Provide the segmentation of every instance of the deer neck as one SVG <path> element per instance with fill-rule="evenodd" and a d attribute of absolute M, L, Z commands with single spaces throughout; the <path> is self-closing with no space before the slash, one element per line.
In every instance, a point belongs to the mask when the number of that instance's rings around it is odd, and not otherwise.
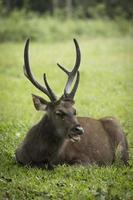
<path fill-rule="evenodd" d="M 40 122 L 41 128 L 46 141 L 50 144 L 51 142 L 51 145 L 54 145 L 59 146 L 63 144 L 61 143 L 63 143 L 65 139 L 64 137 L 60 137 L 58 133 L 58 131 L 56 127 L 50 118 L 46 113 L 45 115 Z"/>

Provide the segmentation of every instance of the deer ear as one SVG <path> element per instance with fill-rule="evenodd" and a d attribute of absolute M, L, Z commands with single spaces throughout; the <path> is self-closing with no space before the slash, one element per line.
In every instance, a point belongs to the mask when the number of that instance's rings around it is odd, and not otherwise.
<path fill-rule="evenodd" d="M 32 97 L 34 105 L 36 109 L 36 110 L 40 111 L 38 110 L 44 111 L 46 108 L 48 104 L 48 102 L 44 99 L 43 98 L 36 95 L 32 94 Z"/>

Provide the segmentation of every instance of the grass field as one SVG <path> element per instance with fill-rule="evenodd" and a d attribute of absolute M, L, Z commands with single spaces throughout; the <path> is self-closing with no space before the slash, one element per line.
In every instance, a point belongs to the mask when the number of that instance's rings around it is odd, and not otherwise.
<path fill-rule="evenodd" d="M 133 40 L 131 37 L 109 38 L 96 38 L 91 39 L 87 38 L 77 38 L 81 46 L 82 60 L 80 71 L 81 75 L 81 79 L 78 91 L 76 97 L 76 107 L 79 115 L 84 116 L 90 116 L 96 118 L 107 116 L 114 116 L 118 118 L 123 126 L 127 136 L 129 144 L 130 159 L 128 167 L 118 166 L 117 164 L 110 167 L 100 167 L 95 166 L 81 167 L 58 166 L 55 170 L 50 172 L 45 170 L 22 167 L 16 164 L 13 158 L 15 150 L 24 137 L 27 131 L 35 122 L 39 120 L 43 113 L 37 113 L 34 109 L 31 98 L 31 92 L 42 96 L 29 82 L 24 76 L 22 71 L 23 61 L 23 51 L 24 43 L 6 43 L 0 44 L 0 118 L 0 199 L 31 199 L 42 200 L 47 199 L 78 200 L 94 199 L 101 200 L 131 200 L 133 197 L 133 122 Z M 46 72 L 50 84 L 60 97 L 64 88 L 66 77 L 56 66 L 56 61 L 70 68 L 74 64 L 75 57 L 74 46 L 72 40 L 63 42 L 46 43 L 37 43 L 31 42 L 30 51 L 32 68 L 38 80 L 42 81 L 42 74 Z"/>

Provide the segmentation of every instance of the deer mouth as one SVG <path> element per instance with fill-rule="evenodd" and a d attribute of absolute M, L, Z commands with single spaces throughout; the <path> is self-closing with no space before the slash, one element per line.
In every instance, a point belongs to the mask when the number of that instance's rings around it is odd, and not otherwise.
<path fill-rule="evenodd" d="M 81 139 L 80 135 L 72 131 L 68 134 L 68 136 L 70 140 L 70 141 L 75 142 L 79 142 Z"/>
<path fill-rule="evenodd" d="M 69 135 L 70 141 L 75 142 L 79 142 L 81 139 L 80 135 L 74 135 L 76 136 L 72 135 L 74 136 L 70 135 L 70 137 Z"/>

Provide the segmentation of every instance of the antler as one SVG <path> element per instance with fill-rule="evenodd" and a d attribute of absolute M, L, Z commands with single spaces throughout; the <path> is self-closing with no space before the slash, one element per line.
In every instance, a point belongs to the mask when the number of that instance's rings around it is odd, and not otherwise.
<path fill-rule="evenodd" d="M 64 90 L 64 95 L 66 96 L 70 96 L 68 97 L 74 98 L 74 96 L 78 87 L 79 81 L 79 71 L 78 71 L 80 64 L 81 60 L 81 56 L 80 49 L 78 43 L 76 39 L 73 39 L 75 45 L 76 51 L 76 59 L 75 64 L 72 70 L 71 72 L 70 70 L 70 72 L 63 67 L 63 66 L 58 63 L 56 64 L 68 75 L 68 79 Z M 77 72 L 77 77 L 73 88 L 71 92 L 70 93 L 70 88 L 75 77 L 75 76 Z"/>
<path fill-rule="evenodd" d="M 70 94 L 69 92 L 69 96 L 68 94 L 69 98 L 73 99 L 77 90 L 80 78 L 80 74 L 78 70 L 77 73 L 77 75 L 75 83 L 71 92 Z"/>
<path fill-rule="evenodd" d="M 46 74 L 44 74 L 44 80 L 46 88 L 39 84 L 35 79 L 31 71 L 30 65 L 29 62 L 29 57 L 28 53 L 29 47 L 29 43 L 30 39 L 27 39 L 24 50 L 24 73 L 27 78 L 28 78 L 33 85 L 47 95 L 51 101 L 55 101 L 56 99 L 56 97 L 49 85 L 46 78 Z"/>

